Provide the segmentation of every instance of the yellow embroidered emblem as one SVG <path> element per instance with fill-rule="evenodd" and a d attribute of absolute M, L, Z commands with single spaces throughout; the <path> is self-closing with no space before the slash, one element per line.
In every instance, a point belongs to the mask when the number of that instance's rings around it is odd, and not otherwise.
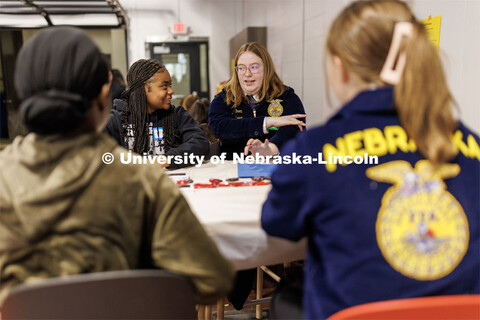
<path fill-rule="evenodd" d="M 233 115 L 235 119 L 243 119 L 243 110 L 239 109 L 235 109 L 237 108 L 233 109 L 233 111 L 232 115 Z"/>
<path fill-rule="evenodd" d="M 443 179 L 457 176 L 461 168 L 456 164 L 444 164 L 435 169 L 428 160 L 419 160 L 415 166 L 415 170 L 407 161 L 394 161 L 367 169 L 366 174 L 370 179 L 395 184 L 385 192 L 376 222 L 376 236 L 379 247 L 384 257 L 393 268 L 405 276 L 418 280 L 426 281 L 439 279 L 451 273 L 462 260 L 468 248 L 469 234 L 468 222 L 462 207 L 453 195 L 447 191 Z"/>
<path fill-rule="evenodd" d="M 269 105 L 267 110 L 268 114 L 272 117 L 278 117 L 282 115 L 283 113 L 283 107 L 280 102 L 284 101 L 279 99 L 274 99 Z"/>

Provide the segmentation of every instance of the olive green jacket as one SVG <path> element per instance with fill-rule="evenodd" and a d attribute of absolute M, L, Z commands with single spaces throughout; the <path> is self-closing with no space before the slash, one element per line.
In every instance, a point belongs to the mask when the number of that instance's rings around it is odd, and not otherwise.
<path fill-rule="evenodd" d="M 0 153 L 0 303 L 9 289 L 17 284 L 36 281 L 41 279 L 83 273 L 144 268 L 160 268 L 188 276 L 191 280 L 199 303 L 210 303 L 229 292 L 233 283 L 234 271 L 230 263 L 221 255 L 213 241 L 207 235 L 178 189 L 158 165 L 122 164 L 119 159 L 122 152 L 128 152 L 107 136 L 92 133 L 70 138 L 60 137 L 45 137 L 33 134 L 18 138 Z M 109 165 L 102 163 L 102 155 L 107 152 L 113 154 L 115 161 Z"/>

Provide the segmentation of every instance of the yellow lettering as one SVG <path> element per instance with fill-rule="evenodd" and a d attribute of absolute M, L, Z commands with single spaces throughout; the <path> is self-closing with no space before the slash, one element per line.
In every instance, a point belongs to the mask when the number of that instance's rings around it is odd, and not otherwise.
<path fill-rule="evenodd" d="M 411 138 L 408 142 L 408 147 L 410 151 L 411 152 L 415 152 L 417 151 L 417 147 L 415 141 L 412 139 Z"/>
<path fill-rule="evenodd" d="M 362 149 L 362 141 L 363 135 L 362 131 L 356 131 L 344 135 L 345 144 L 347 153 L 349 155 L 355 156 L 358 155 L 362 155 L 366 152 Z"/>
<path fill-rule="evenodd" d="M 382 156 L 386 154 L 388 150 L 387 149 L 387 144 L 385 139 L 381 130 L 377 128 L 370 128 L 363 131 L 364 137 L 364 141 L 365 149 L 368 154 Z"/>
<path fill-rule="evenodd" d="M 384 128 L 384 132 L 387 143 L 388 153 L 393 154 L 397 152 L 397 148 L 406 153 L 410 150 L 408 144 L 408 140 L 407 135 L 404 129 L 400 126 L 388 126 Z"/>
<path fill-rule="evenodd" d="M 470 151 L 470 157 L 478 159 L 480 162 L 480 148 L 473 135 L 469 134 L 467 140 L 468 147 Z"/>
<path fill-rule="evenodd" d="M 469 149 L 467 145 L 463 142 L 463 133 L 459 130 L 457 130 L 454 134 L 452 140 L 454 147 L 461 152 L 464 156 L 468 157 L 469 155 Z"/>
<path fill-rule="evenodd" d="M 330 158 L 330 154 L 332 157 L 337 156 L 342 156 L 342 158 L 345 154 L 345 142 L 343 138 L 340 137 L 336 139 L 336 146 L 332 146 L 331 144 L 324 144 L 322 149 L 323 155 L 328 155 Z M 333 161 L 328 161 L 325 165 L 327 171 L 329 172 L 333 172 L 336 170 L 337 166 Z"/>

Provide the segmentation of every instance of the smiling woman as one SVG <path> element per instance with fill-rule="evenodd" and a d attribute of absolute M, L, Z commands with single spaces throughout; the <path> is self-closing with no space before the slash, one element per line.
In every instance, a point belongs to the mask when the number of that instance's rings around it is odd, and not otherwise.
<path fill-rule="evenodd" d="M 132 65 L 127 75 L 128 88 L 123 95 L 123 99 L 114 99 L 114 107 L 106 130 L 121 145 L 132 151 L 140 154 L 158 156 L 172 156 L 190 154 L 200 156 L 207 155 L 209 151 L 209 144 L 207 138 L 199 126 L 191 116 L 184 108 L 171 105 L 172 96 L 174 91 L 171 85 L 171 78 L 167 69 L 155 59 L 140 59 Z M 188 165 L 189 164 L 171 164 L 170 168 L 176 168 Z"/>
<path fill-rule="evenodd" d="M 221 142 L 221 151 L 227 153 L 228 158 L 232 159 L 234 153 L 258 153 L 262 155 L 274 155 L 279 153 L 279 148 L 288 140 L 294 137 L 305 125 L 305 111 L 302 103 L 292 88 L 285 86 L 277 74 L 271 57 L 266 48 L 258 42 L 246 43 L 238 50 L 235 60 L 235 72 L 225 86 L 224 90 L 215 97 L 211 104 L 209 114 L 209 122 L 214 132 Z"/>
<path fill-rule="evenodd" d="M 260 57 L 251 52 L 247 51 L 240 56 L 237 63 L 236 69 L 241 87 L 246 94 L 255 96 L 259 93 L 262 88 L 262 84 L 263 80 L 264 72 L 262 61 Z"/>
<path fill-rule="evenodd" d="M 145 83 L 146 88 L 147 108 L 147 113 L 151 113 L 158 109 L 162 109 L 166 110 L 170 109 L 171 102 L 174 91 L 171 85 L 171 78 L 169 73 L 166 69 L 162 68 L 153 76 Z"/>

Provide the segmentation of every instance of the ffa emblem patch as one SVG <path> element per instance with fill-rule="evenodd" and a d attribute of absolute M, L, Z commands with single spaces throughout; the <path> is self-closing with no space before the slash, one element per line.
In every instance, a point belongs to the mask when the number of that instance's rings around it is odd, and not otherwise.
<path fill-rule="evenodd" d="M 416 163 L 414 170 L 407 161 L 394 161 L 367 169 L 366 175 L 373 180 L 394 184 L 384 194 L 376 223 L 376 232 L 377 242 L 384 257 L 393 268 L 403 275 L 413 279 L 425 281 L 439 279 L 451 273 L 462 260 L 468 248 L 469 234 L 468 222 L 462 207 L 453 195 L 447 191 L 443 179 L 457 176 L 461 168 L 456 164 L 445 164 L 435 169 L 428 160 L 421 160 Z"/>
<path fill-rule="evenodd" d="M 284 101 L 279 99 L 274 99 L 270 104 L 267 111 L 270 116 L 273 117 L 278 117 L 282 115 L 283 113 L 283 107 L 280 102 Z"/>

